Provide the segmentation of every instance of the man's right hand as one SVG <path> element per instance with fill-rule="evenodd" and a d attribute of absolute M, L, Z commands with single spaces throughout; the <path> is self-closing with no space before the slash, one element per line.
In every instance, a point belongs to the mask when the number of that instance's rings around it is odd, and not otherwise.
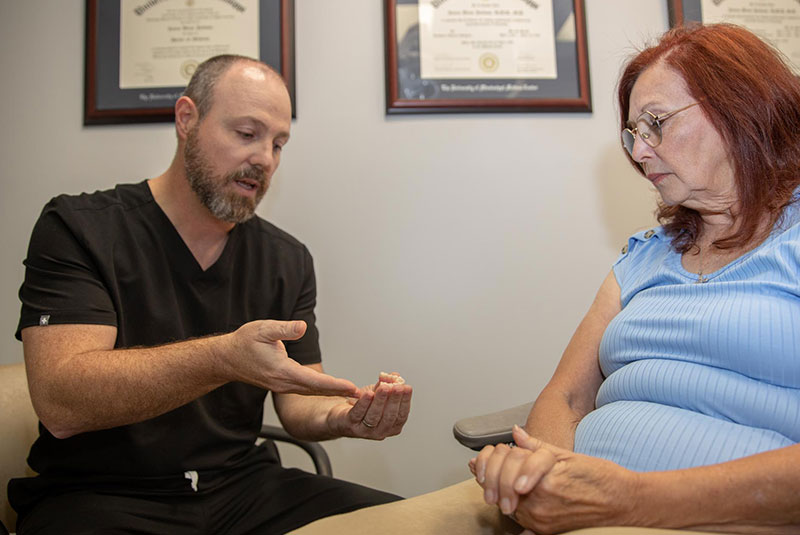
<path fill-rule="evenodd" d="M 354 383 L 318 372 L 289 358 L 282 341 L 300 339 L 307 329 L 304 321 L 288 321 L 260 320 L 247 323 L 229 335 L 231 342 L 218 357 L 229 379 L 253 384 L 270 390 L 276 393 L 293 393 L 305 395 L 360 397 L 361 392 Z"/>
<path fill-rule="evenodd" d="M 28 327 L 21 331 L 32 401 L 40 420 L 55 437 L 64 439 L 79 433 L 135 423 L 158 416 L 192 401 L 231 381 L 239 381 L 278 392 L 314 395 L 359 397 L 363 394 L 353 383 L 320 373 L 289 358 L 281 341 L 301 338 L 306 329 L 306 323 L 263 320 L 248 323 L 229 334 L 198 338 L 159 346 L 115 349 L 116 327 L 103 325 L 56 325 Z"/>

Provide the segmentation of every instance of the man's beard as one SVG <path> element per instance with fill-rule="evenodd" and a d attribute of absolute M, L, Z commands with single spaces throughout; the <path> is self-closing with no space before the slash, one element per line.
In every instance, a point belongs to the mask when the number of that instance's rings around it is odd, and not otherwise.
<path fill-rule="evenodd" d="M 214 174 L 209 163 L 200 149 L 197 134 L 198 128 L 196 127 L 189 132 L 184 150 L 184 158 L 186 175 L 190 186 L 201 202 L 216 218 L 229 223 L 243 223 L 254 216 L 256 207 L 265 194 L 269 186 L 269 179 L 265 172 L 260 167 L 252 166 L 237 170 L 222 177 Z M 227 185 L 245 178 L 258 181 L 258 189 L 254 197 L 239 195 L 234 192 L 226 191 Z"/>

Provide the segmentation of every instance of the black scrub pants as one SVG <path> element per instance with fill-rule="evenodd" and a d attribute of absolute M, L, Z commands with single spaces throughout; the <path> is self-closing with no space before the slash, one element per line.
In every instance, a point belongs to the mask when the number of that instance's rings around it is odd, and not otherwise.
<path fill-rule="evenodd" d="M 282 534 L 323 517 L 348 512 L 365 507 L 397 501 L 400 497 L 351 483 L 294 469 L 286 469 L 275 463 L 260 463 L 246 470 L 241 471 L 213 489 L 182 496 L 85 490 L 64 493 L 44 499 L 20 517 L 17 527 L 17 535 L 130 534 L 210 534 Z"/>

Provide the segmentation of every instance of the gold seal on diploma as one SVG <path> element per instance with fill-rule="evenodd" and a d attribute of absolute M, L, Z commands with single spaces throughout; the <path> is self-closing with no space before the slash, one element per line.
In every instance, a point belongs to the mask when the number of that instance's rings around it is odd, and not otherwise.
<path fill-rule="evenodd" d="M 187 80 L 191 78 L 199 64 L 197 60 L 186 60 L 181 64 L 180 69 L 180 73 L 183 78 Z"/>
<path fill-rule="evenodd" d="M 491 53 L 486 53 L 480 56 L 479 61 L 480 68 L 485 72 L 493 72 L 497 70 L 499 66 L 499 58 L 495 54 Z"/>

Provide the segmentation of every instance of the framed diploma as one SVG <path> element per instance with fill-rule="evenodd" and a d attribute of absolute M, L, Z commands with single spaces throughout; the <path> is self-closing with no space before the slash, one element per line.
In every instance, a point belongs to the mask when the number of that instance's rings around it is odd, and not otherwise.
<path fill-rule="evenodd" d="M 386 51 L 386 109 L 388 114 L 467 112 L 591 112 L 591 103 L 584 8 L 583 0 L 384 0 Z"/>
<path fill-rule="evenodd" d="M 796 73 L 800 75 L 800 2 L 796 0 L 669 0 L 670 25 L 674 26 L 693 21 L 707 24 L 724 22 L 736 24 L 747 28 L 782 52 Z"/>
<path fill-rule="evenodd" d="M 220 54 L 238 54 L 260 59 L 280 72 L 287 83 L 295 112 L 294 38 L 293 34 L 294 0 L 86 0 L 86 40 L 84 125 L 173 121 L 173 104 L 180 97 L 197 65 L 209 57 Z"/>

